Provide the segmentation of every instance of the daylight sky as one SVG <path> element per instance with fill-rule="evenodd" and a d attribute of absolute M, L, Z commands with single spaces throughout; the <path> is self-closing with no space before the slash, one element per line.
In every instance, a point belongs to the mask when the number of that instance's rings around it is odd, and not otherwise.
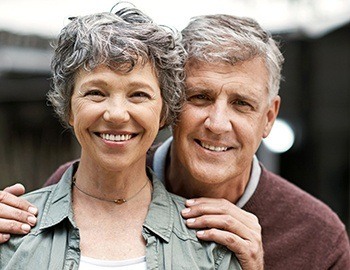
<path fill-rule="evenodd" d="M 303 31 L 316 35 L 349 21 L 350 17 L 350 0 L 251 0 L 179 0 L 175 1 L 165 0 L 129 0 L 159 23 L 182 29 L 191 17 L 203 14 L 226 13 L 236 15 L 253 17 L 264 27 L 272 31 L 303 29 Z M 27 34 L 36 34 L 49 37 L 57 35 L 59 31 L 68 21 L 68 17 L 87 14 L 95 12 L 109 11 L 117 0 L 38 0 L 0 0 L 0 30 L 5 30 Z"/>

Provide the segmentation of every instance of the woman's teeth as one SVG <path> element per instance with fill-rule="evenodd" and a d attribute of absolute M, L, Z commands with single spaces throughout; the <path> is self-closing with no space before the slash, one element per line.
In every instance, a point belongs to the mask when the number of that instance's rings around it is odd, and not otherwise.
<path fill-rule="evenodd" d="M 132 135 L 128 134 L 122 135 L 106 134 L 102 134 L 100 135 L 104 140 L 115 141 L 126 141 L 130 139 L 131 139 Z"/>

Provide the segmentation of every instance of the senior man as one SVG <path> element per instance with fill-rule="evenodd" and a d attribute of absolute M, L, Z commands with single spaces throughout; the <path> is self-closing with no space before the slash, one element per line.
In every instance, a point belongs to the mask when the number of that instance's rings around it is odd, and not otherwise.
<path fill-rule="evenodd" d="M 279 112 L 280 100 L 278 94 L 283 58 L 273 38 L 253 20 L 226 15 L 211 15 L 194 18 L 182 32 L 184 46 L 189 55 L 185 66 L 187 99 L 177 123 L 173 128 L 173 135 L 159 147 L 152 149 L 149 154 L 149 163 L 169 191 L 187 198 L 196 198 L 187 200 L 186 207 L 182 213 L 188 227 L 200 229 L 197 234 L 199 238 L 209 241 L 215 241 L 226 246 L 235 253 L 244 269 L 350 269 L 350 253 L 349 242 L 345 227 L 334 212 L 320 201 L 278 176 L 268 171 L 257 159 L 255 154 L 263 138 L 267 137 Z M 34 206 L 10 194 L 21 195 L 24 191 L 20 186 L 15 185 L 2 192 L 0 199 L 0 231 L 4 232 L 2 242 L 9 238 L 9 233 L 27 233 L 35 223 L 35 210 Z M 57 182 L 68 165 L 63 165 L 49 180 L 50 184 Z"/>

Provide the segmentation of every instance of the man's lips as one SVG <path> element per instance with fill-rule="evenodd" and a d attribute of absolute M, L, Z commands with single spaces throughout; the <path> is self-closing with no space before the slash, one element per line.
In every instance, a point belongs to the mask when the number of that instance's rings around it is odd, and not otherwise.
<path fill-rule="evenodd" d="M 234 147 L 223 146 L 225 145 L 214 145 L 211 143 L 200 141 L 202 140 L 195 139 L 195 142 L 201 146 L 202 147 L 208 150 L 215 152 L 224 152 L 229 150 L 233 148 Z"/>

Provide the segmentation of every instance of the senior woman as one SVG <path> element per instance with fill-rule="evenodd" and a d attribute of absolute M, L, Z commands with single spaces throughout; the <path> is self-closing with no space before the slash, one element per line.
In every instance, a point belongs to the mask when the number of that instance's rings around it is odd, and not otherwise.
<path fill-rule="evenodd" d="M 180 210 L 184 208 L 183 199 L 168 193 L 146 166 L 146 153 L 156 136 L 159 128 L 172 123 L 183 100 L 183 63 L 185 54 L 176 35 L 167 29 L 154 24 L 146 15 L 134 8 L 123 8 L 114 13 L 103 13 L 74 18 L 61 32 L 56 46 L 52 63 L 53 75 L 53 90 L 47 95 L 63 124 L 72 128 L 81 148 L 80 162 L 73 164 L 66 172 L 58 184 L 30 193 L 24 196 L 39 208 L 38 223 L 27 236 L 13 236 L 9 242 L 0 246 L 0 269 L 236 269 L 240 269 L 235 256 L 224 247 L 212 243 L 202 242 L 197 239 L 195 233 L 187 228 L 181 218 Z"/>

